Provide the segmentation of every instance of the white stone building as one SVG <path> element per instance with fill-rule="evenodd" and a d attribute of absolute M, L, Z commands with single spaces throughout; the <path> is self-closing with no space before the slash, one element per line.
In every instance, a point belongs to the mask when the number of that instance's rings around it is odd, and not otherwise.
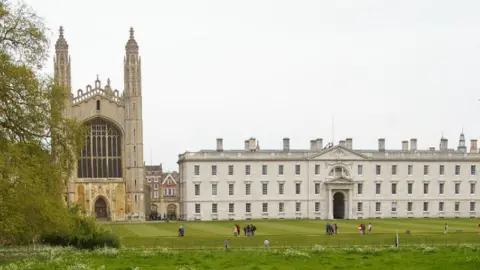
<path fill-rule="evenodd" d="M 471 140 L 471 150 L 467 152 L 464 136 L 462 132 L 457 149 L 448 149 L 448 139 L 441 138 L 440 149 L 431 148 L 426 150 L 417 149 L 417 140 L 403 141 L 400 150 L 386 149 L 385 139 L 378 139 L 378 150 L 364 150 L 354 149 L 352 139 L 341 140 L 338 145 L 329 144 L 324 148 L 322 139 L 312 140 L 310 150 L 290 149 L 290 142 L 288 138 L 283 139 L 283 150 L 260 150 L 258 143 L 254 138 L 245 141 L 245 150 L 223 150 L 223 139 L 217 139 L 217 149 L 179 154 L 180 188 L 180 217 L 187 220 L 264 219 L 293 219 L 297 218 L 324 219 L 399 218 L 476 217 L 480 217 L 476 207 L 480 198 L 477 188 L 480 156 L 477 146 L 477 140 Z"/>
<path fill-rule="evenodd" d="M 106 85 L 102 85 L 98 76 L 93 85 L 87 85 L 84 90 L 80 89 L 73 94 L 71 84 L 71 65 L 69 51 L 69 46 L 64 36 L 63 28 L 60 26 L 60 33 L 55 45 L 54 73 L 55 83 L 63 87 L 67 93 L 65 116 L 80 121 L 86 127 L 85 142 L 84 146 L 78 157 L 78 162 L 71 177 L 68 182 L 65 199 L 70 205 L 75 204 L 81 205 L 88 214 L 102 220 L 122 220 L 129 219 L 144 220 L 148 194 L 148 190 L 145 185 L 145 171 L 143 157 L 143 134 L 141 68 L 141 62 L 139 54 L 139 47 L 134 37 L 133 27 L 130 31 L 130 36 L 125 46 L 123 92 L 116 91 L 108 78 Z"/>

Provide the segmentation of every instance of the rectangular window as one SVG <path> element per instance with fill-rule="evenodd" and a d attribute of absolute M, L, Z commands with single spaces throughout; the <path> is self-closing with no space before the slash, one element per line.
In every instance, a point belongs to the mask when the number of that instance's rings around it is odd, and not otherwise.
<path fill-rule="evenodd" d="M 470 186 L 470 194 L 473 195 L 476 193 L 476 185 L 475 183 L 471 183 Z"/>
<path fill-rule="evenodd" d="M 381 165 L 376 165 L 376 175 L 381 175 Z"/>
<path fill-rule="evenodd" d="M 445 172 L 444 173 L 445 169 L 444 165 L 440 165 L 439 168 L 439 175 L 443 176 Z"/>
<path fill-rule="evenodd" d="M 268 184 L 266 183 L 262 183 L 262 195 L 267 195 L 268 193 Z"/>
<path fill-rule="evenodd" d="M 375 206 L 375 210 L 376 212 L 380 212 L 381 210 L 381 202 L 376 202 Z"/>
<path fill-rule="evenodd" d="M 295 186 L 295 194 L 298 195 L 301 193 L 301 185 L 300 183 L 296 183 Z"/>
<path fill-rule="evenodd" d="M 444 202 L 439 202 L 439 211 L 442 212 L 444 211 Z"/>
<path fill-rule="evenodd" d="M 391 210 L 392 212 L 396 212 L 397 210 L 397 202 L 392 202 L 391 206 Z"/>
<path fill-rule="evenodd" d="M 424 176 L 429 175 L 429 166 L 428 165 L 424 165 L 424 175 L 426 175 Z"/>
<path fill-rule="evenodd" d="M 423 188 L 423 192 L 424 194 L 428 194 L 429 192 L 429 184 L 428 183 L 424 183 Z"/>
<path fill-rule="evenodd" d="M 246 213 L 250 213 L 251 211 L 251 203 L 246 203 L 245 207 L 245 211 Z"/>
<path fill-rule="evenodd" d="M 154 197 L 156 200 L 159 196 L 159 192 L 158 191 L 154 191 Z"/>
<path fill-rule="evenodd" d="M 197 176 L 200 174 L 200 166 L 199 165 L 195 165 L 194 168 L 194 175 Z"/>
<path fill-rule="evenodd" d="M 251 185 L 252 184 L 249 183 L 245 184 L 245 195 L 251 195 Z"/>
<path fill-rule="evenodd" d="M 376 193 L 377 195 L 381 193 L 381 184 L 380 183 L 376 183 Z"/>
<path fill-rule="evenodd" d="M 216 196 L 217 194 L 217 184 L 212 184 L 212 196 Z"/>
<path fill-rule="evenodd" d="M 413 203 L 412 202 L 408 202 L 407 205 L 407 211 L 409 212 L 413 211 Z"/>
<path fill-rule="evenodd" d="M 212 203 L 212 213 L 217 213 L 218 207 L 217 208 L 217 203 Z"/>
<path fill-rule="evenodd" d="M 319 175 L 320 173 L 320 165 L 315 165 L 315 170 L 314 168 L 315 174 L 315 175 Z"/>
<path fill-rule="evenodd" d="M 216 176 L 217 174 L 217 166 L 216 165 L 212 165 L 211 168 L 211 170 L 212 176 Z"/>
<path fill-rule="evenodd" d="M 424 202 L 423 205 L 423 211 L 426 211 L 424 212 L 428 211 L 428 202 Z"/>
<path fill-rule="evenodd" d="M 471 175 L 476 175 L 476 165 L 471 165 Z"/>
<path fill-rule="evenodd" d="M 262 165 L 262 175 L 268 175 L 268 166 L 266 165 Z"/>
<path fill-rule="evenodd" d="M 475 210 L 476 208 L 476 203 L 474 202 L 470 202 L 470 211 L 472 212 L 477 210 Z"/>
<path fill-rule="evenodd" d="M 407 191 L 409 195 L 410 193 L 410 196 L 413 192 L 413 183 L 408 183 L 407 186 Z"/>
<path fill-rule="evenodd" d="M 262 203 L 262 212 L 264 213 L 268 213 L 268 203 Z"/>
<path fill-rule="evenodd" d="M 250 173 L 250 165 L 246 165 L 245 168 L 245 175 L 250 175 L 251 171 Z"/>
<path fill-rule="evenodd" d="M 460 202 L 455 202 L 454 209 L 455 212 L 459 212 L 460 210 Z"/>
<path fill-rule="evenodd" d="M 301 173 L 301 166 L 297 164 L 296 166 L 295 164 L 295 173 L 296 175 L 300 175 Z"/>
<path fill-rule="evenodd" d="M 361 202 L 357 202 L 357 210 L 358 212 L 362 212 L 363 210 L 363 203 Z"/>
<path fill-rule="evenodd" d="M 397 175 L 397 165 L 392 165 L 391 170 L 391 174 L 393 175 Z"/>
<path fill-rule="evenodd" d="M 284 184 L 283 183 L 279 183 L 279 195 L 284 195 Z"/>
<path fill-rule="evenodd" d="M 234 213 L 235 212 L 234 209 L 235 211 L 234 207 L 234 203 L 229 203 L 229 213 Z"/>
<path fill-rule="evenodd" d="M 155 183 L 154 186 L 154 190 L 158 190 L 158 183 Z"/>
<path fill-rule="evenodd" d="M 439 186 L 439 194 L 442 195 L 444 194 L 444 183 L 440 183 Z"/>
<path fill-rule="evenodd" d="M 229 194 L 230 196 L 234 195 L 234 184 L 229 184 Z"/>
<path fill-rule="evenodd" d="M 407 170 L 408 175 L 412 175 L 413 173 L 413 165 L 408 165 Z"/>
<path fill-rule="evenodd" d="M 363 165 L 358 165 L 357 170 L 358 175 L 363 175 Z"/>
<path fill-rule="evenodd" d="M 278 175 L 283 175 L 284 173 L 284 165 L 279 165 L 278 168 Z"/>
<path fill-rule="evenodd" d="M 296 202 L 296 208 L 295 206 L 296 212 L 300 212 L 301 210 L 301 202 Z"/>
<path fill-rule="evenodd" d="M 200 205 L 198 202 L 196 205 L 195 203 L 195 212 L 196 214 L 200 214 L 201 210 Z"/>
<path fill-rule="evenodd" d="M 315 202 L 315 212 L 319 212 L 320 210 L 320 202 Z"/>
<path fill-rule="evenodd" d="M 460 183 L 455 183 L 455 194 L 460 194 Z"/>
<path fill-rule="evenodd" d="M 363 193 L 363 185 L 362 183 L 358 183 L 357 186 L 357 193 L 358 195 L 362 195 Z"/>
<path fill-rule="evenodd" d="M 195 196 L 200 196 L 200 185 L 199 184 L 195 184 Z"/>
<path fill-rule="evenodd" d="M 282 213 L 284 212 L 284 203 L 283 202 L 279 202 L 279 212 Z"/>
<path fill-rule="evenodd" d="M 232 176 L 233 174 L 234 176 L 234 165 L 229 165 L 228 168 L 228 175 Z"/>
<path fill-rule="evenodd" d="M 461 170 L 459 169 L 461 169 L 460 166 L 461 165 L 455 165 L 455 175 L 460 175 Z"/>
<path fill-rule="evenodd" d="M 315 183 L 315 193 L 316 195 L 320 194 L 320 183 Z"/>
<path fill-rule="evenodd" d="M 397 184 L 396 183 L 392 183 L 391 187 L 391 191 L 394 196 L 397 192 Z"/>

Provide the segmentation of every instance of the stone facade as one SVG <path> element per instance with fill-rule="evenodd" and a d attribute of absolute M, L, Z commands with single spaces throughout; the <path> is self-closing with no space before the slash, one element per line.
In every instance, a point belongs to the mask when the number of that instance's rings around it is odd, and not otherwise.
<path fill-rule="evenodd" d="M 163 172 L 162 165 L 157 166 L 146 166 L 147 176 L 147 184 L 149 185 L 150 195 L 150 214 L 159 216 L 163 218 L 168 216 L 171 219 L 176 219 L 179 215 L 179 198 L 177 185 L 179 178 L 178 172 Z"/>
<path fill-rule="evenodd" d="M 322 139 L 311 140 L 309 150 L 290 149 L 290 142 L 288 138 L 283 139 L 283 150 L 261 150 L 258 142 L 253 138 L 245 141 L 245 150 L 223 150 L 223 139 L 217 139 L 217 149 L 179 154 L 180 190 L 180 215 L 182 219 L 191 220 L 262 219 L 339 219 L 427 217 L 479 217 L 478 204 L 480 198 L 477 186 L 480 161 L 476 140 L 471 140 L 471 149 L 468 153 L 465 143 L 465 138 L 462 132 L 457 149 L 448 149 L 448 139 L 441 138 L 440 149 L 431 148 L 427 150 L 417 150 L 417 140 L 403 141 L 399 150 L 386 149 L 385 139 L 379 139 L 377 150 L 353 149 L 353 139 L 342 140 L 336 146 L 331 143 L 324 147 Z"/>
<path fill-rule="evenodd" d="M 68 181 L 66 199 L 69 204 L 80 204 L 88 214 L 104 220 L 144 220 L 146 205 L 145 195 L 146 191 L 143 152 L 142 90 L 141 85 L 141 65 L 138 45 L 134 38 L 134 31 L 130 28 L 130 37 L 125 47 L 126 51 L 124 59 L 124 89 L 123 94 L 113 88 L 109 79 L 104 86 L 98 76 L 93 85 L 87 85 L 85 89 L 76 91 L 76 95 L 72 94 L 71 83 L 71 71 L 69 47 L 61 27 L 60 34 L 55 46 L 54 75 L 56 84 L 65 88 L 70 94 L 66 102 L 65 117 L 81 121 L 86 127 L 85 145 L 78 158 L 78 163 L 71 177 Z"/>

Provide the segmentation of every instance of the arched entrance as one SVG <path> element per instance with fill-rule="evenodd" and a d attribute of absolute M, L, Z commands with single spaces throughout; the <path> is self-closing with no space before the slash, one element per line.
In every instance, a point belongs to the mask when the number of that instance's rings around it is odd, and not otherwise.
<path fill-rule="evenodd" d="M 176 220 L 177 218 L 177 212 L 176 214 L 177 206 L 174 204 L 169 204 L 167 208 L 167 217 L 172 220 Z"/>
<path fill-rule="evenodd" d="M 336 219 L 344 219 L 345 217 L 345 197 L 343 193 L 341 192 L 336 192 L 333 197 L 333 218 Z"/>
<path fill-rule="evenodd" d="M 106 201 L 102 198 L 98 198 L 95 203 L 95 215 L 97 220 L 105 220 L 108 218 L 107 211 L 107 205 Z"/>

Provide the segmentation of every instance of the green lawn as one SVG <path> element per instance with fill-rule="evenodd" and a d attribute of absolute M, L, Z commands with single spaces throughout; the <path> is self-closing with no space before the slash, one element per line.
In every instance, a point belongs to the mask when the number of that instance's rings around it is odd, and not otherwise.
<path fill-rule="evenodd" d="M 349 220 L 335 221 L 339 228 L 339 235 L 325 236 L 325 225 L 328 221 L 320 220 L 263 220 L 251 221 L 257 228 L 256 237 L 234 237 L 232 232 L 233 224 L 237 223 L 243 228 L 245 221 L 185 222 L 185 237 L 177 237 L 177 231 L 182 222 L 156 223 L 103 224 L 121 236 L 121 243 L 125 246 L 167 247 L 177 249 L 221 248 L 225 239 L 230 238 L 232 248 L 244 248 L 261 247 L 264 240 L 268 239 L 273 247 L 279 248 L 302 247 L 310 247 L 314 245 L 335 246 L 364 245 L 389 246 L 393 244 L 396 230 L 399 232 L 401 245 L 419 244 L 436 245 L 449 245 L 465 243 L 480 245 L 480 232 L 478 226 L 480 219 L 376 219 L 372 220 Z M 360 223 L 368 224 L 370 221 L 373 226 L 373 234 L 361 236 L 358 229 Z M 443 234 L 445 221 L 449 226 L 449 234 Z M 406 230 L 410 230 L 411 234 L 405 234 Z"/>

